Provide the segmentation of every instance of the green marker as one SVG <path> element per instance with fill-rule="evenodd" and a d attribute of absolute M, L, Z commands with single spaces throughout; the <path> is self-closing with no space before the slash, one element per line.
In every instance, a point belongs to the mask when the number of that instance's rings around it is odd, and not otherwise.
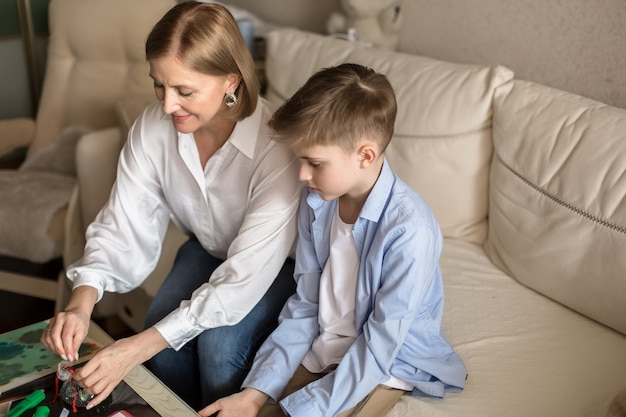
<path fill-rule="evenodd" d="M 50 411 L 49 407 L 44 405 L 45 406 L 40 406 L 36 408 L 35 412 L 33 417 L 48 417 L 50 413 Z"/>
<path fill-rule="evenodd" d="M 45 399 L 45 393 L 41 390 L 37 390 L 29 395 L 7 413 L 4 417 L 17 417 L 26 411 L 35 407 Z"/>

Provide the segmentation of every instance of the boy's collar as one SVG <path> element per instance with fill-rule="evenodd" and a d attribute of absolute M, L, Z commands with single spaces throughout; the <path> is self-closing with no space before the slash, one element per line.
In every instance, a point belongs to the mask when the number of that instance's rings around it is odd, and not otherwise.
<path fill-rule="evenodd" d="M 377 222 L 381 216 L 388 199 L 388 197 L 394 182 L 394 175 L 385 156 L 384 159 L 380 175 L 369 194 L 359 216 L 373 222 Z"/>

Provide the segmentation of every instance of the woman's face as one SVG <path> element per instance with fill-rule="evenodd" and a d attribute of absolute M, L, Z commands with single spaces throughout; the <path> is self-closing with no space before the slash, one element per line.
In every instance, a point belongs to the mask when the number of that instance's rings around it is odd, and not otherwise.
<path fill-rule="evenodd" d="M 198 130 L 223 121 L 221 114 L 225 111 L 224 96 L 235 91 L 238 84 L 238 79 L 235 75 L 223 76 L 211 76 L 191 70 L 172 55 L 150 60 L 150 75 L 154 82 L 154 87 L 157 99 L 162 103 L 164 112 L 171 115 L 175 129 L 182 133 L 192 133 Z"/>

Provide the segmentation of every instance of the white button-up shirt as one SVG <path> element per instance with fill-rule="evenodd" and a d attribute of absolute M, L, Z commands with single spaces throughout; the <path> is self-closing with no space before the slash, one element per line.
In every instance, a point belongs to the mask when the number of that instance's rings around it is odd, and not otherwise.
<path fill-rule="evenodd" d="M 229 139 L 209 160 L 203 170 L 193 135 L 180 133 L 175 130 L 169 116 L 163 113 L 159 102 L 149 106 L 134 124 L 120 156 L 116 181 L 110 199 L 87 230 L 87 243 L 83 258 L 68 268 L 68 277 L 74 281 L 74 286 L 89 285 L 98 289 L 100 299 L 104 291 L 126 292 L 138 287 L 155 267 L 170 218 L 185 234 L 194 234 L 205 249 L 214 256 L 225 260 L 193 295 L 155 326 L 173 348 L 177 349 L 207 329 L 237 323 L 254 307 L 272 283 L 290 253 L 296 237 L 296 215 L 301 187 L 298 177 L 298 160 L 288 148 L 270 140 L 267 124 L 272 110 L 261 98 L 254 114 L 237 124 Z"/>

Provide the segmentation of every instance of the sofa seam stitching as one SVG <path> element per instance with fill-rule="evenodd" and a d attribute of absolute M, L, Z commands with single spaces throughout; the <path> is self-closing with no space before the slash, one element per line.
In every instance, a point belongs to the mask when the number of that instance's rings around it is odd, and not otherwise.
<path fill-rule="evenodd" d="M 611 230 L 624 234 L 626 234 L 626 227 L 620 226 L 607 220 L 594 215 L 579 208 L 556 197 L 537 185 L 534 184 L 519 173 L 511 169 L 512 173 L 535 191 L 547 198 L 551 201 L 572 212 L 580 216 Z"/>

